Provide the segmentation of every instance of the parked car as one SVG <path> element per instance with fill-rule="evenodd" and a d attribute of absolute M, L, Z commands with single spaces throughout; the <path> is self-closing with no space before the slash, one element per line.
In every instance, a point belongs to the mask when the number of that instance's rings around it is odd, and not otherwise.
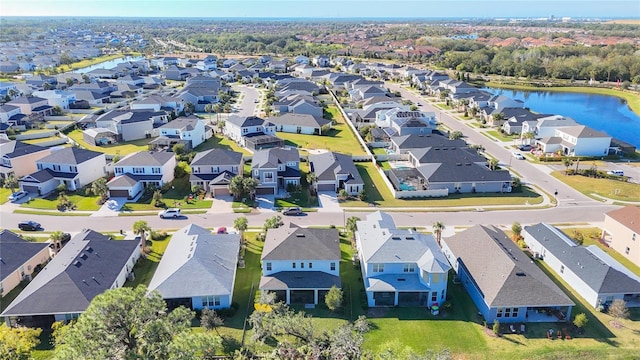
<path fill-rule="evenodd" d="M 72 236 L 68 233 L 63 233 L 63 235 L 61 241 L 60 240 L 61 246 L 63 246 L 68 242 L 70 241 L 71 237 Z M 50 248 L 53 249 L 55 244 L 54 245 L 53 240 L 49 245 Z"/>
<path fill-rule="evenodd" d="M 517 152 L 513 152 L 513 155 L 516 159 L 521 160 L 525 160 L 525 158 L 521 153 Z"/>
<path fill-rule="evenodd" d="M 533 148 L 532 147 L 531 145 L 526 144 L 524 145 L 519 146 L 519 150 L 522 151 L 529 151 Z"/>
<path fill-rule="evenodd" d="M 606 172 L 608 173 L 606 174 L 611 175 L 620 176 L 624 176 L 624 172 L 621 170 L 611 170 Z"/>
<path fill-rule="evenodd" d="M 294 216 L 298 216 L 304 214 L 304 213 L 300 207 L 291 207 L 283 211 L 283 215 Z"/>
<path fill-rule="evenodd" d="M 42 228 L 41 224 L 34 221 L 23 221 L 18 224 L 18 228 L 21 230 L 26 231 L 37 231 L 42 229 Z"/>
<path fill-rule="evenodd" d="M 217 234 L 227 234 L 227 228 L 225 227 L 219 227 L 217 230 Z"/>
<path fill-rule="evenodd" d="M 11 202 L 16 201 L 27 196 L 28 194 L 27 192 L 23 191 L 17 191 L 19 192 L 12 193 L 8 198 Z"/>
<path fill-rule="evenodd" d="M 182 216 L 181 213 L 180 209 L 176 208 L 168 208 L 158 213 L 159 217 L 164 219 L 167 218 L 177 218 Z"/>

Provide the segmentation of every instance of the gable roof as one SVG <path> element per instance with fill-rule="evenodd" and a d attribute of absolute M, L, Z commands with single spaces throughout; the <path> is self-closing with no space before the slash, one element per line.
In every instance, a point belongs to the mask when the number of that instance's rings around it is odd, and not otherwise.
<path fill-rule="evenodd" d="M 459 163 L 446 162 L 442 163 L 428 163 L 419 166 L 415 169 L 431 183 L 448 182 L 469 182 L 473 181 L 482 182 L 512 182 L 511 174 L 506 170 L 490 170 L 486 165 L 475 163 Z"/>
<path fill-rule="evenodd" d="M 466 147 L 467 145 L 463 139 L 450 140 L 449 138 L 437 133 L 432 133 L 430 134 L 413 134 L 391 137 L 391 141 L 400 149 L 416 149 L 432 147 Z"/>
<path fill-rule="evenodd" d="M 447 145 L 446 143 L 441 146 L 436 145 L 429 147 L 412 149 L 409 151 L 421 164 L 428 163 L 486 163 L 486 159 L 475 151 L 468 148 L 466 146 L 462 147 Z"/>
<path fill-rule="evenodd" d="M 1 316 L 20 316 L 77 313 L 83 312 L 95 296 L 111 288 L 114 284 L 119 274 L 139 248 L 139 242 L 135 240 L 113 240 L 109 237 L 95 231 L 86 229 L 72 238 L 69 242 L 45 267 L 27 286 L 5 310 Z"/>
<path fill-rule="evenodd" d="M 177 231 L 172 237 L 153 277 L 149 285 L 149 291 L 158 290 L 164 298 L 176 298 L 213 295 L 232 295 L 235 278 L 240 242 L 240 236 L 236 234 L 212 234 L 209 230 L 194 224 L 191 224 Z"/>
<path fill-rule="evenodd" d="M 523 230 L 543 246 L 567 268 L 579 277 L 596 293 L 640 293 L 640 278 L 594 245 L 590 246 L 579 246 L 560 230 L 546 223 L 540 223 L 530 226 L 525 226 Z"/>
<path fill-rule="evenodd" d="M 267 168 L 276 168 L 280 164 L 291 162 L 299 162 L 300 158 L 299 153 L 297 148 L 269 148 L 255 151 L 252 160 L 252 169 Z"/>
<path fill-rule="evenodd" d="M 583 125 L 579 125 L 575 126 L 563 127 L 558 130 L 577 138 L 610 138 L 610 135 L 605 133 Z"/>
<path fill-rule="evenodd" d="M 242 128 L 243 127 L 260 126 L 264 126 L 270 123 L 266 120 L 256 116 L 248 116 L 248 117 L 232 115 L 228 117 L 227 122 Z"/>
<path fill-rule="evenodd" d="M 168 129 L 176 129 L 184 131 L 191 131 L 195 129 L 200 121 L 198 117 L 192 115 L 187 117 L 179 117 L 159 127 L 161 128 Z"/>
<path fill-rule="evenodd" d="M 41 151 L 48 151 L 49 149 L 41 146 L 30 144 L 25 143 L 20 141 L 8 140 L 0 137 L 0 152 L 3 157 L 10 158 L 14 158 L 34 153 Z"/>
<path fill-rule="evenodd" d="M 55 164 L 76 165 L 80 164 L 92 159 L 100 156 L 104 156 L 104 153 L 79 148 L 75 147 L 69 147 L 53 151 L 52 153 L 44 157 L 37 161 L 39 163 L 51 163 Z"/>
<path fill-rule="evenodd" d="M 0 258 L 0 281 L 3 281 L 7 277 L 14 274 L 14 272 L 29 260 L 48 247 L 48 243 L 29 242 L 18 235 L 8 230 L 0 230 L 0 254 L 5 255 Z"/>
<path fill-rule="evenodd" d="M 483 296 L 485 303 L 492 307 L 549 306 L 570 306 L 575 305 L 550 278 L 546 276 L 514 242 L 501 230 L 493 226 L 476 225 L 449 238 L 445 238 L 441 241 L 449 248 L 459 263 L 464 266 L 472 278 L 475 286 Z"/>
<path fill-rule="evenodd" d="M 191 165 L 201 165 L 199 166 L 208 165 L 238 165 L 242 162 L 243 154 L 235 151 L 215 148 L 215 149 L 208 150 L 203 152 L 198 152 L 191 163 Z"/>
<path fill-rule="evenodd" d="M 311 115 L 307 114 L 286 113 L 279 116 L 269 118 L 270 122 L 276 125 L 293 125 L 300 126 L 317 128 L 321 128 L 322 126 L 330 124 L 331 120 L 320 118 L 319 119 Z"/>
<path fill-rule="evenodd" d="M 341 257 L 340 244 L 338 230 L 334 229 L 300 228 L 293 224 L 288 227 L 282 227 L 275 229 L 268 229 L 261 258 L 262 261 L 271 260 L 332 260 L 339 261 Z"/>
<path fill-rule="evenodd" d="M 175 153 L 165 152 L 161 152 L 141 151 L 139 152 L 133 153 L 126 156 L 117 162 L 114 166 L 118 167 L 125 166 L 162 166 L 168 162 L 175 157 Z"/>
<path fill-rule="evenodd" d="M 607 213 L 605 215 L 620 223 L 626 227 L 632 230 L 635 234 L 640 234 L 640 207 L 628 205 L 620 209 L 614 210 Z"/>
<path fill-rule="evenodd" d="M 322 153 L 309 155 L 309 161 L 312 173 L 313 171 L 318 179 L 319 180 L 336 180 L 338 174 L 348 175 L 347 183 L 356 184 L 365 184 L 357 169 L 353 161 L 351 156 L 334 152 L 324 152 Z"/>
<path fill-rule="evenodd" d="M 145 109 L 136 109 L 122 110 L 116 109 L 108 112 L 104 114 L 99 116 L 95 121 L 111 121 L 118 122 L 124 124 L 146 121 L 150 121 L 154 117 L 164 115 L 166 115 L 166 113 L 162 111 L 158 111 L 158 112 Z"/>

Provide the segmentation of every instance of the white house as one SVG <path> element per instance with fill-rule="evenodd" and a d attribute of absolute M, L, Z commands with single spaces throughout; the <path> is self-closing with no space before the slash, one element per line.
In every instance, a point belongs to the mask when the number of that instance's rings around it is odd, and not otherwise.
<path fill-rule="evenodd" d="M 554 136 L 537 140 L 536 143 L 541 147 L 543 152 L 548 153 L 554 153 L 560 151 L 566 156 L 603 156 L 608 155 L 612 138 L 607 134 L 588 127 L 583 125 L 573 126 L 556 128 L 554 132 Z"/>
<path fill-rule="evenodd" d="M 128 141 L 140 139 L 151 136 L 155 127 L 168 122 L 169 118 L 165 111 L 138 110 L 122 110 L 116 109 L 101 115 L 96 119 L 96 127 L 109 129 L 115 132 L 119 135 L 121 141 Z"/>
<path fill-rule="evenodd" d="M 432 306 L 436 304 L 442 304 L 446 299 L 448 270 L 452 269 L 447 260 L 441 252 L 433 236 L 415 232 L 411 230 L 397 229 L 391 215 L 378 211 L 367 216 L 365 220 L 357 222 L 356 242 L 368 305 L 372 307 L 379 306 Z"/>
<path fill-rule="evenodd" d="M 640 207 L 629 205 L 622 208 L 605 213 L 602 237 L 607 243 L 612 248 L 638 266 L 640 266 L 640 220 Z"/>
<path fill-rule="evenodd" d="M 431 134 L 435 126 L 435 113 L 427 112 L 407 110 L 397 107 L 391 109 L 378 111 L 376 114 L 376 119 L 375 123 L 378 127 L 386 129 L 387 133 L 391 136 L 399 136 L 413 134 Z"/>
<path fill-rule="evenodd" d="M 195 310 L 229 308 L 232 303 L 238 256 L 241 242 L 239 234 L 213 234 L 209 230 L 194 224 L 190 224 L 174 233 L 149 285 L 149 291 L 158 291 L 165 300 L 170 308 L 182 305 Z"/>
<path fill-rule="evenodd" d="M 337 192 L 342 188 L 350 195 L 358 195 L 364 187 L 364 182 L 357 169 L 350 155 L 332 152 L 324 152 L 309 155 L 309 161 L 310 171 L 316 175 L 316 180 L 313 185 L 316 191 L 328 191 Z"/>
<path fill-rule="evenodd" d="M 555 135 L 555 129 L 561 127 L 566 127 L 580 125 L 571 118 L 558 115 L 549 116 L 537 119 L 537 121 L 525 121 L 522 126 L 522 136 L 527 133 L 531 132 L 535 134 L 536 138 L 540 139 L 541 138 L 551 137 Z"/>
<path fill-rule="evenodd" d="M 273 229 L 268 229 L 261 258 L 262 274 L 259 287 L 260 290 L 274 292 L 278 299 L 288 304 L 316 304 L 324 302 L 324 298 L 332 286 L 341 288 L 340 273 L 340 262 L 341 256 L 339 235 L 337 229 L 301 228 L 291 223 L 290 226 Z"/>
<path fill-rule="evenodd" d="M 536 257 L 543 259 L 548 266 L 592 306 L 596 308 L 609 305 L 613 300 L 620 299 L 626 301 L 628 306 L 640 307 L 640 278 L 628 269 L 595 245 L 586 246 L 579 246 L 560 230 L 546 223 L 537 223 L 539 224 L 524 227 L 523 231 L 524 241 Z"/>
<path fill-rule="evenodd" d="M 202 143 L 206 140 L 205 125 L 200 119 L 194 116 L 187 117 L 179 117 L 159 127 L 160 133 L 160 137 L 165 137 L 171 139 L 179 139 L 190 144 L 189 148 L 193 149 Z"/>
<path fill-rule="evenodd" d="M 284 141 L 276 137 L 276 128 L 274 124 L 267 120 L 254 116 L 245 117 L 237 116 L 230 116 L 225 122 L 225 126 L 223 130 L 223 134 L 240 145 L 254 151 L 263 148 L 282 146 L 284 145 Z"/>
<path fill-rule="evenodd" d="M 47 90 L 45 91 L 35 91 L 33 94 L 34 96 L 46 99 L 49 105 L 54 107 L 58 106 L 62 109 L 66 110 L 69 109 L 69 105 L 76 103 L 76 94 L 72 92 L 60 90 Z"/>
<path fill-rule="evenodd" d="M 133 199 L 144 190 L 145 187 L 152 185 L 158 188 L 170 182 L 174 179 L 174 172 L 176 165 L 176 159 L 174 153 L 168 152 L 158 152 L 142 151 L 135 153 L 129 154 L 117 162 L 114 166 L 115 177 L 110 180 L 107 184 L 110 197 L 125 197 L 129 199 Z"/>

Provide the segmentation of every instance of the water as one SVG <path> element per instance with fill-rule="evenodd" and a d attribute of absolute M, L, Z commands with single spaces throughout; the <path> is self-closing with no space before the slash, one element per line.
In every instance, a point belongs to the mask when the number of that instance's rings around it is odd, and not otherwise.
<path fill-rule="evenodd" d="M 92 65 L 87 67 L 74 70 L 73 73 L 81 73 L 83 74 L 90 71 L 97 69 L 110 69 L 115 68 L 118 64 L 129 61 L 136 61 L 143 60 L 145 57 L 123 57 L 103 62 L 98 64 Z"/>
<path fill-rule="evenodd" d="M 608 134 L 613 137 L 634 145 L 640 149 L 640 116 L 632 111 L 624 100 L 613 96 L 577 93 L 572 93 L 541 91 L 526 91 L 489 88 L 483 90 L 496 94 L 501 94 L 516 99 L 523 100 L 528 108 L 537 113 L 560 115 L 571 117 L 577 122 Z"/>

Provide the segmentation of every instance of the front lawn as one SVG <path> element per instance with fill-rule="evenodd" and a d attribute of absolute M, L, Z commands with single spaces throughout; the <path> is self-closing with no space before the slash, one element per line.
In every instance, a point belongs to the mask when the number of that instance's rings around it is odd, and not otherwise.
<path fill-rule="evenodd" d="M 9 201 L 8 198 L 11 194 L 11 190 L 3 187 L 1 188 L 0 189 L 0 204 L 3 204 Z"/>
<path fill-rule="evenodd" d="M 580 175 L 565 175 L 563 171 L 554 171 L 551 175 L 582 193 L 597 200 L 603 200 L 592 195 L 595 194 L 615 200 L 628 201 L 640 201 L 640 184 L 602 178 L 592 178 Z"/>
<path fill-rule="evenodd" d="M 147 243 L 151 249 L 150 253 L 145 258 L 141 257 L 134 266 L 133 271 L 135 278 L 131 281 L 127 281 L 124 286 L 134 288 L 141 284 L 148 286 L 171 239 L 171 236 L 169 236 L 163 240 L 154 241 L 154 240 L 147 239 Z"/>
<path fill-rule="evenodd" d="M 495 138 L 503 142 L 510 142 L 520 137 L 517 135 L 507 135 L 495 130 L 488 130 L 490 131 L 486 131 L 486 133 Z"/>
<path fill-rule="evenodd" d="M 70 132 L 67 136 L 84 148 L 95 151 L 101 152 L 106 154 L 124 156 L 136 152 L 148 150 L 148 144 L 151 139 L 140 139 L 132 141 L 100 146 L 90 145 L 84 141 L 82 131 L 77 129 Z"/>
<path fill-rule="evenodd" d="M 75 206 L 75 210 L 80 211 L 97 211 L 102 206 L 98 204 L 99 196 L 87 196 L 76 194 L 68 194 L 67 197 L 70 202 Z M 20 205 L 21 208 L 26 208 L 42 210 L 57 210 L 58 198 L 57 192 L 45 198 L 34 198 Z"/>

